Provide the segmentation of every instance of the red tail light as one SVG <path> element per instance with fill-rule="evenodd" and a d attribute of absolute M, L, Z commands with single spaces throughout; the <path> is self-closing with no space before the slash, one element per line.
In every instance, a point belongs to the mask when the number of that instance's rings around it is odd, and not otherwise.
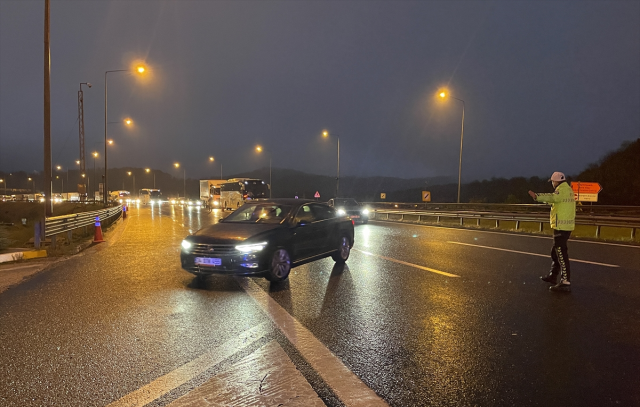
<path fill-rule="evenodd" d="M 245 194 L 243 195 L 243 199 L 245 199 L 249 196 L 246 194 Z"/>
<path fill-rule="evenodd" d="M 352 222 L 352 225 L 355 225 L 355 221 L 352 219 L 351 218 Z"/>

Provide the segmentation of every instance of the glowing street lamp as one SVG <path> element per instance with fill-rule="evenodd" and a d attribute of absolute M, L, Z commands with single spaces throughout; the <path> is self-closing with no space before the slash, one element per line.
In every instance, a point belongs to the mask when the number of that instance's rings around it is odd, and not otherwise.
<path fill-rule="evenodd" d="M 440 91 L 439 96 L 444 100 L 447 96 L 459 101 L 462 102 L 462 120 L 461 133 L 460 144 L 459 167 L 458 188 L 457 195 L 457 203 L 460 203 L 460 199 L 461 177 L 461 168 L 462 158 L 463 144 L 464 122 L 465 104 L 464 100 L 448 95 L 446 91 Z"/>
<path fill-rule="evenodd" d="M 104 130 L 104 138 L 105 142 L 104 151 L 104 182 L 103 201 L 106 206 L 107 202 L 108 186 L 107 165 L 107 146 L 108 142 L 107 135 L 107 110 L 108 102 L 107 93 L 108 73 L 121 72 L 131 72 L 131 69 L 121 69 L 119 70 L 115 70 L 105 71 L 105 78 L 104 93 L 105 97 L 104 108 L 104 121 L 105 125 Z M 139 74 L 143 74 L 146 70 L 145 66 L 139 65 L 134 70 Z"/>
<path fill-rule="evenodd" d="M 132 193 L 135 194 L 135 174 L 134 174 L 130 171 L 129 171 L 126 173 L 130 176 L 132 176 L 133 183 L 132 184 Z"/>
<path fill-rule="evenodd" d="M 156 186 L 155 177 L 155 172 L 153 172 L 153 187 L 155 190 Z M 150 173 L 151 173 L 151 169 L 149 168 L 145 168 L 145 172 Z"/>
<path fill-rule="evenodd" d="M 220 163 L 220 179 L 223 179 L 222 172 L 222 163 Z M 214 162 L 215 160 L 216 159 L 212 156 L 209 157 L 209 162 Z"/>
<path fill-rule="evenodd" d="M 339 136 L 336 135 L 337 141 L 337 167 L 336 188 L 336 198 L 338 197 L 339 193 L 339 184 L 340 154 L 340 141 Z M 322 131 L 322 136 L 325 138 L 329 138 L 330 134 L 327 130 Z"/>
<path fill-rule="evenodd" d="M 272 157 L 271 152 L 264 151 L 269 154 L 269 182 L 269 198 L 273 197 L 272 196 Z M 265 150 L 259 145 L 255 148 L 258 153 L 261 153 Z"/>
<path fill-rule="evenodd" d="M 94 182 L 96 182 L 96 159 L 98 156 L 98 152 L 93 151 L 95 152 L 92 153 L 94 164 Z M 88 189 L 90 192 L 90 179 L 89 178 L 87 183 L 88 185 Z M 92 200 L 95 200 L 95 192 L 92 197 Z"/>
<path fill-rule="evenodd" d="M 186 169 L 183 168 L 183 198 L 186 199 Z M 173 164 L 175 168 L 178 169 L 180 168 L 180 164 L 177 162 Z"/>

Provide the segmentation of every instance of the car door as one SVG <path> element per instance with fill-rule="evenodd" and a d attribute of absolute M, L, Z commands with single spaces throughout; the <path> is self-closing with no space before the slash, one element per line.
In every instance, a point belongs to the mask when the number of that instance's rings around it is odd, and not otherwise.
<path fill-rule="evenodd" d="M 338 237 L 338 229 L 339 225 L 337 221 L 336 213 L 335 209 L 325 204 L 315 203 L 310 204 L 316 220 L 314 224 L 318 232 L 318 237 L 317 244 L 315 248 L 315 254 L 321 254 L 333 250 L 337 247 Z"/>
<path fill-rule="evenodd" d="M 295 259 L 304 259 L 316 255 L 319 251 L 318 247 L 322 245 L 323 238 L 322 233 L 322 225 L 319 224 L 311 204 L 305 204 L 299 208 L 294 219 L 295 230 L 292 242 Z"/>

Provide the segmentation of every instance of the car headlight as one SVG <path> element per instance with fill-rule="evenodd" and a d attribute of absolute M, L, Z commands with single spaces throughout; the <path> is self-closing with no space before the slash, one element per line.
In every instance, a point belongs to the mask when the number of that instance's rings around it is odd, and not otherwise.
<path fill-rule="evenodd" d="M 188 250 L 192 247 L 192 243 L 186 240 L 183 240 L 181 243 L 181 245 L 184 250 Z"/>
<path fill-rule="evenodd" d="M 338 209 L 337 212 L 337 214 L 342 216 L 346 215 L 346 211 L 343 209 Z"/>
<path fill-rule="evenodd" d="M 214 206 L 218 206 L 219 204 L 219 202 L 218 201 L 214 201 Z"/>
<path fill-rule="evenodd" d="M 237 250 L 243 253 L 257 252 L 262 250 L 267 244 L 267 242 L 261 242 L 261 243 L 238 245 L 236 247 Z"/>
<path fill-rule="evenodd" d="M 364 209 L 362 212 L 362 214 L 367 215 L 369 214 L 369 210 L 368 209 Z"/>

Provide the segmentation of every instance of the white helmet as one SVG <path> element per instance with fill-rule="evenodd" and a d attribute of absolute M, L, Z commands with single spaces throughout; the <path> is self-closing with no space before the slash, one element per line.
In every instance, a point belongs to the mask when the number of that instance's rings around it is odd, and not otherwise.
<path fill-rule="evenodd" d="M 549 181 L 561 182 L 566 180 L 564 173 L 560 172 L 554 172 L 550 178 Z"/>

